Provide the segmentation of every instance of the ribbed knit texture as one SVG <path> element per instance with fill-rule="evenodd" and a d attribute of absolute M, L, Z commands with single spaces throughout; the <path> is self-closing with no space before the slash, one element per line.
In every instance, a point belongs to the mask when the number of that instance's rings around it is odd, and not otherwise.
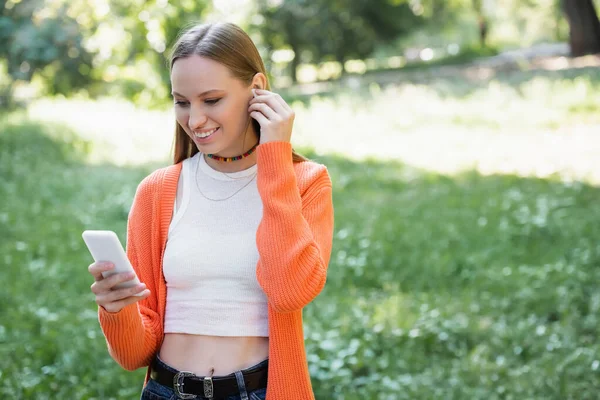
<path fill-rule="evenodd" d="M 256 238 L 259 256 L 256 272 L 257 280 L 268 298 L 269 336 L 269 367 L 267 400 L 314 399 L 305 352 L 302 319 L 302 308 L 316 297 L 324 287 L 328 263 L 330 258 L 334 221 L 330 178 L 324 166 L 311 162 L 293 163 L 290 142 L 270 142 L 257 146 L 257 185 L 263 204 L 263 217 L 258 228 Z M 119 313 L 109 313 L 99 306 L 99 320 L 108 344 L 109 353 L 125 369 L 132 370 L 149 365 L 162 344 L 166 297 L 166 286 L 162 272 L 162 261 L 182 162 L 156 171 L 142 181 L 137 190 L 129 216 L 127 231 L 127 253 L 141 281 L 145 283 L 152 293 L 148 298 L 123 308 Z M 148 367 L 146 382 L 150 371 Z"/>
<path fill-rule="evenodd" d="M 163 259 L 163 272 L 167 285 L 167 296 L 164 329 L 164 333 L 179 333 L 221 336 L 268 336 L 268 301 L 256 278 L 256 267 L 259 257 L 256 241 L 256 232 L 262 217 L 262 202 L 256 182 L 257 165 L 232 174 L 224 174 L 211 168 L 205 161 L 201 152 L 183 161 L 180 179 L 183 183 L 181 205 L 170 224 L 167 243 Z M 207 200 L 203 195 L 216 199 L 227 199 L 223 201 Z"/>

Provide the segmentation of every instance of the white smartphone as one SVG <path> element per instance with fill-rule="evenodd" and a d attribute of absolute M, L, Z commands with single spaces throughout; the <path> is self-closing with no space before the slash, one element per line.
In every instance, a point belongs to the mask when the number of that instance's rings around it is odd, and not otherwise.
<path fill-rule="evenodd" d="M 126 255 L 125 251 L 115 232 L 107 230 L 87 230 L 82 233 L 83 239 L 95 262 L 110 262 L 114 264 L 114 269 L 102 273 L 103 277 L 106 278 L 116 273 L 131 272 L 135 272 L 129 260 Z M 134 286 L 140 283 L 137 274 L 133 279 L 114 286 L 115 290 Z"/>

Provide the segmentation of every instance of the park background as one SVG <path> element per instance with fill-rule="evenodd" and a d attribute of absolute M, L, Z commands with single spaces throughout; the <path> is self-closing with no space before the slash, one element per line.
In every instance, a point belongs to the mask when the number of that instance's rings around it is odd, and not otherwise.
<path fill-rule="evenodd" d="M 138 399 L 145 371 L 125 372 L 109 356 L 98 323 L 87 267 L 92 261 L 80 236 L 84 229 L 112 229 L 124 243 L 126 220 L 137 184 L 152 170 L 170 164 L 174 122 L 165 55 L 180 29 L 194 22 L 231 21 L 245 28 L 256 42 L 271 74 L 273 86 L 297 111 L 292 143 L 299 151 L 328 166 L 334 185 L 335 235 L 326 288 L 304 311 L 308 363 L 317 399 L 597 399 L 600 392 L 600 207 L 600 58 L 599 1 L 575 0 L 313 0 L 192 0 L 1 0 L 0 5 L 0 351 L 0 396 L 9 399 Z"/>

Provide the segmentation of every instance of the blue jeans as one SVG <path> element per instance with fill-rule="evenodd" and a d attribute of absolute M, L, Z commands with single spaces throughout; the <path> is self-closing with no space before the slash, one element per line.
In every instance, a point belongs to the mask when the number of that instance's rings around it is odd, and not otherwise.
<path fill-rule="evenodd" d="M 266 400 L 266 387 L 257 389 L 251 392 L 246 390 L 242 373 L 248 370 L 262 367 L 268 363 L 268 359 L 255 365 L 243 370 L 236 371 L 231 375 L 235 374 L 237 379 L 239 394 L 233 395 L 223 399 L 214 399 L 217 400 Z M 178 397 L 172 388 L 160 384 L 154 380 L 150 379 L 144 388 L 141 395 L 141 400 L 176 400 Z M 176 369 L 166 364 L 157 356 L 156 358 L 156 362 L 165 368 L 173 372 L 179 372 Z M 196 396 L 196 399 L 200 400 L 205 399 L 205 396 Z"/>

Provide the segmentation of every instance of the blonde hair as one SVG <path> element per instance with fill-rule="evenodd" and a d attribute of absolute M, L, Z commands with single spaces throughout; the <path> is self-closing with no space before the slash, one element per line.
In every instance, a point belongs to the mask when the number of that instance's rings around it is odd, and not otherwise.
<path fill-rule="evenodd" d="M 181 33 L 169 54 L 169 70 L 172 71 L 173 65 L 176 60 L 194 55 L 205 57 L 220 63 L 228 68 L 234 77 L 249 85 L 250 85 L 255 74 L 260 72 L 267 76 L 265 67 L 261 57 L 255 45 L 249 36 L 239 27 L 232 23 L 223 22 L 211 24 L 197 24 Z M 175 164 L 198 153 L 197 147 L 178 122 L 176 122 L 174 151 L 174 160 Z M 305 157 L 292 150 L 293 162 L 307 161 Z M 260 137 L 260 125 L 256 120 L 252 119 L 253 126 Z M 267 77 L 267 85 L 265 89 L 270 90 L 270 85 Z"/>

